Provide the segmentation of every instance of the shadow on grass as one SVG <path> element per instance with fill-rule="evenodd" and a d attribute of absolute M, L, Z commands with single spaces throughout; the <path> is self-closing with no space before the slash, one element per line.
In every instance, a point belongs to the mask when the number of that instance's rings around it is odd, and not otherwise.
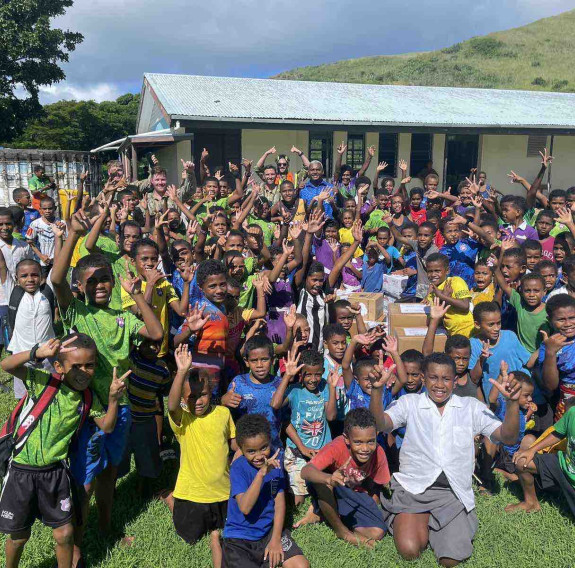
<path fill-rule="evenodd" d="M 151 481 L 149 495 L 142 496 L 139 491 L 139 478 L 132 459 L 130 473 L 117 481 L 112 516 L 112 525 L 108 534 L 103 534 L 99 531 L 97 510 L 95 499 L 91 500 L 87 523 L 82 550 L 85 561 L 88 566 L 98 565 L 108 556 L 110 551 L 118 544 L 122 547 L 122 540 L 128 536 L 124 530 L 143 513 L 155 500 L 162 490 L 174 488 L 179 466 L 179 448 L 169 429 L 169 425 L 164 424 L 164 433 L 168 434 L 168 440 L 165 446 L 175 449 L 178 459 L 165 461 L 159 478 Z M 127 549 L 131 544 L 125 544 Z"/>

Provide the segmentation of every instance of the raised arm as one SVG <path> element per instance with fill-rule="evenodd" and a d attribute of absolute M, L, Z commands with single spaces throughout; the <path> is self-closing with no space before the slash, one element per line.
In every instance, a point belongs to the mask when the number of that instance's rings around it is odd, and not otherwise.
<path fill-rule="evenodd" d="M 384 412 L 382 390 L 389 382 L 391 375 L 391 369 L 383 369 L 383 361 L 380 355 L 379 364 L 375 366 L 369 376 L 372 386 L 372 391 L 369 409 L 375 418 L 378 432 L 388 433 L 394 430 L 394 425 L 389 415 Z"/>
<path fill-rule="evenodd" d="M 363 176 L 369 167 L 372 159 L 375 154 L 375 146 L 369 146 L 366 153 L 364 162 L 359 171 L 358 172 L 358 176 Z"/>
<path fill-rule="evenodd" d="M 304 152 L 300 150 L 292 144 L 291 153 L 294 153 L 298 155 L 302 161 L 303 166 L 306 170 L 309 167 L 310 163 L 309 159 L 307 157 L 304 153 Z"/>
<path fill-rule="evenodd" d="M 361 241 L 362 235 L 362 226 L 361 221 L 355 221 L 352 228 L 352 235 L 355 241 L 348 248 L 344 254 L 340 256 L 338 260 L 335 263 L 333 268 L 328 277 L 328 285 L 332 288 L 335 286 L 340 276 L 342 271 L 345 266 L 353 256 Z"/>
<path fill-rule="evenodd" d="M 337 157 L 334 165 L 333 176 L 334 180 L 338 179 L 340 175 L 343 157 L 347 149 L 347 145 L 342 141 L 337 149 Z"/>
<path fill-rule="evenodd" d="M 69 234 L 59 255 L 55 257 L 51 275 L 51 281 L 59 306 L 64 313 L 74 298 L 68 282 L 66 278 L 74 249 L 80 237 L 86 234 L 90 227 L 90 224 L 83 211 L 84 210 L 80 210 L 71 217 Z"/>
<path fill-rule="evenodd" d="M 276 149 L 275 146 L 264 152 L 264 153 L 257 162 L 256 164 L 255 171 L 257 175 L 261 177 L 260 173 L 263 172 L 263 171 L 267 157 L 276 153 Z"/>
<path fill-rule="evenodd" d="M 179 344 L 174 353 L 177 369 L 168 397 L 168 411 L 173 422 L 179 426 L 181 422 L 182 411 L 181 404 L 181 400 L 183 389 L 183 385 L 189 373 L 192 362 L 192 357 L 187 344 Z"/>

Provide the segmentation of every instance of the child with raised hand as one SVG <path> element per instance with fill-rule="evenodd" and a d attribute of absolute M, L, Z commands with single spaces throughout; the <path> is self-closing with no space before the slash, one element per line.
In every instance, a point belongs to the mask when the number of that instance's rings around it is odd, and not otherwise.
<path fill-rule="evenodd" d="M 327 324 L 323 330 L 324 334 L 323 348 L 324 354 L 323 378 L 327 381 L 332 372 L 336 372 L 338 379 L 335 390 L 337 415 L 330 423 L 333 435 L 339 435 L 343 426 L 343 420 L 348 409 L 347 399 L 345 395 L 346 389 L 342 373 L 342 362 L 347 346 L 347 333 L 343 327 L 339 324 Z"/>
<path fill-rule="evenodd" d="M 527 210 L 527 203 L 524 197 L 513 195 L 507 195 L 500 200 L 501 216 L 505 223 L 502 228 L 503 234 L 515 240 L 520 244 L 527 239 L 531 239 L 538 240 L 538 232 L 523 219 Z"/>
<path fill-rule="evenodd" d="M 569 405 L 568 409 L 560 420 L 554 424 L 553 430 L 537 442 L 527 447 L 523 447 L 513 455 L 513 459 L 524 496 L 522 501 L 516 504 L 509 505 L 505 508 L 506 512 L 524 511 L 529 512 L 535 512 L 540 510 L 540 506 L 537 496 L 534 476 L 537 476 L 537 484 L 543 491 L 559 489 L 566 500 L 572 514 L 575 515 L 575 474 L 573 468 L 575 457 L 572 452 L 575 447 L 575 406 Z M 544 450 L 553 446 L 564 440 L 567 442 L 564 450 L 553 453 L 545 453 Z"/>
<path fill-rule="evenodd" d="M 566 294 L 558 294 L 548 300 L 546 307 L 552 331 L 543 333 L 543 341 L 539 348 L 538 357 L 538 365 L 541 371 L 541 379 L 543 387 L 553 393 L 559 389 L 559 400 L 555 413 L 555 421 L 559 420 L 563 416 L 567 402 L 575 398 L 575 298 Z"/>
<path fill-rule="evenodd" d="M 533 379 L 528 375 L 520 371 L 516 371 L 513 373 L 508 373 L 508 365 L 502 360 L 498 379 L 498 383 L 505 384 L 511 377 L 520 384 L 521 389 L 518 401 L 519 407 L 519 436 L 515 444 L 509 445 L 502 444 L 498 449 L 495 467 L 499 470 L 507 477 L 516 473 L 516 468 L 513 462 L 513 456 L 520 448 L 520 446 L 527 447 L 527 444 L 523 444 L 526 432 L 531 417 L 537 410 L 537 405 L 532 402 L 532 396 L 535 386 Z M 491 389 L 489 397 L 489 406 L 494 413 L 500 420 L 504 420 L 507 406 L 504 398 L 497 389 Z M 526 441 L 530 446 L 536 438 L 530 434 L 530 439 Z"/>
<path fill-rule="evenodd" d="M 227 391 L 221 398 L 221 404 L 232 409 L 232 415 L 236 421 L 246 414 L 261 413 L 270 421 L 273 446 L 279 448 L 283 447 L 280 437 L 282 422 L 282 412 L 274 409 L 271 405 L 273 395 L 281 383 L 281 377 L 273 375 L 272 368 L 274 361 L 274 349 L 273 344 L 266 336 L 256 335 L 245 342 L 243 355 L 245 364 L 250 371 L 235 377 L 230 384 Z"/>
<path fill-rule="evenodd" d="M 463 279 L 457 276 L 449 276 L 449 258 L 442 254 L 436 253 L 427 257 L 426 270 L 430 284 L 429 293 L 425 300 L 430 306 L 436 298 L 445 303 L 449 307 L 443 317 L 444 326 L 448 335 L 461 334 L 469 337 L 473 329 L 473 317 L 470 307 L 471 294 L 467 285 Z"/>
<path fill-rule="evenodd" d="M 462 238 L 461 221 L 466 221 L 464 217 L 458 216 L 454 218 L 445 218 L 440 221 L 440 229 L 445 241 L 439 252 L 449 258 L 450 275 L 460 277 L 464 280 L 468 287 L 472 287 L 474 283 L 474 268 L 478 251 L 481 246 L 477 241 L 467 238 Z"/>
<path fill-rule="evenodd" d="M 372 358 L 360 358 L 352 365 L 353 356 L 359 346 L 367 346 L 373 344 L 378 338 L 374 329 L 367 333 L 353 336 L 346 350 L 342 363 L 343 377 L 345 384 L 349 410 L 357 408 L 369 408 L 370 399 L 372 392 L 369 376 L 378 361 Z M 390 370 L 393 374 L 390 379 L 390 384 L 383 390 L 384 408 L 388 405 L 407 382 L 407 377 L 405 373 L 405 369 L 398 352 L 397 338 L 392 337 L 386 337 L 381 345 L 389 357 L 384 365 L 383 352 L 379 351 L 379 364 Z"/>
<path fill-rule="evenodd" d="M 541 331 L 549 331 L 546 308 L 543 298 L 545 294 L 545 280 L 540 274 L 533 272 L 522 276 L 520 282 L 520 293 L 508 282 L 494 259 L 494 273 L 496 281 L 503 292 L 509 299 L 509 303 L 515 310 L 517 314 L 517 334 L 521 343 L 530 354 L 536 351 L 541 341 Z"/>
<path fill-rule="evenodd" d="M 519 429 L 519 409 L 520 385 L 512 379 L 504 384 L 491 381 L 506 399 L 507 411 L 503 424 L 480 402 L 470 397 L 462 398 L 452 394 L 456 374 L 454 361 L 445 353 L 434 353 L 425 359 L 423 368 L 426 393 L 406 395 L 395 401 L 384 411 L 380 396 L 372 396 L 370 409 L 375 417 L 378 431 L 386 433 L 401 427 L 407 427 L 401 451 L 399 472 L 394 474 L 391 484 L 392 498 L 383 502 L 384 517 L 393 536 L 397 550 L 404 559 L 413 560 L 419 557 L 429 544 L 441 565 L 452 567 L 472 556 L 473 549 L 472 542 L 478 526 L 472 483 L 475 459 L 474 438 L 480 434 L 490 438 L 495 443 L 515 444 Z M 376 392 L 384 387 L 386 379 L 380 368 L 374 371 L 372 389 Z"/>
<path fill-rule="evenodd" d="M 452 358 L 455 363 L 456 380 L 453 389 L 453 394 L 460 396 L 471 396 L 479 400 L 484 401 L 483 396 L 481 393 L 481 386 L 478 386 L 479 381 L 476 377 L 476 382 L 472 381 L 469 371 L 469 362 L 471 358 L 471 343 L 468 337 L 458 334 L 449 336 L 445 344 L 445 352 Z M 435 337 L 439 323 L 445 314 L 448 308 L 445 302 L 441 302 L 436 297 L 431 307 L 429 325 L 423 343 L 423 355 L 427 356 L 432 354 L 434 350 Z"/>
<path fill-rule="evenodd" d="M 175 351 L 177 370 L 168 399 L 169 422 L 181 447 L 180 466 L 173 495 L 168 501 L 172 509 L 174 525 L 179 536 L 189 544 L 194 544 L 206 534 L 210 533 L 210 544 L 213 566 L 220 568 L 222 556 L 220 541 L 220 531 L 224 526 L 230 489 L 228 454 L 230 447 L 235 451 L 235 427 L 229 409 L 211 404 L 211 394 L 208 376 L 203 369 L 192 369 L 192 356 L 187 344 L 181 344 Z"/>
<path fill-rule="evenodd" d="M 284 529 L 286 507 L 285 498 L 286 480 L 278 457 L 280 449 L 273 445 L 270 425 L 266 417 L 260 414 L 247 414 L 237 422 L 236 440 L 242 455 L 232 463 L 230 470 L 231 488 L 226 521 L 223 533 L 223 568 L 260 568 L 269 563 L 270 567 L 283 566 L 287 568 L 309 568 L 309 563 L 287 529 Z"/>
<path fill-rule="evenodd" d="M 121 285 L 133 298 L 140 311 L 142 320 L 131 313 L 112 309 L 109 305 L 115 280 L 111 267 L 105 256 L 95 254 L 80 259 L 76 268 L 79 281 L 79 290 L 85 294 L 85 303 L 74 298 L 66 277 L 74 247 L 90 225 L 81 209 L 71 219 L 69 235 L 55 260 L 51 278 L 65 328 L 90 335 L 97 344 L 97 363 L 94 375 L 93 391 L 103 405 L 108 400 L 113 368 L 117 367 L 120 375 L 130 369 L 130 351 L 144 339 L 159 341 L 163 338 L 163 327 L 142 295 L 140 279 L 121 280 Z M 77 450 L 71 465 L 76 481 L 84 485 L 87 492 L 91 493 L 93 480 L 98 476 L 99 490 L 96 497 L 99 505 L 101 531 L 109 530 L 111 523 L 111 513 L 117 469 L 122 460 L 129 433 L 130 415 L 127 398 L 123 396 L 120 400 L 117 423 L 112 433 L 106 433 L 87 424 L 80 433 Z"/>
<path fill-rule="evenodd" d="M 181 299 L 177 294 L 163 272 L 158 269 L 160 259 L 158 246 L 152 239 L 141 239 L 132 246 L 131 252 L 138 277 L 141 279 L 141 287 L 146 303 L 151 306 L 163 329 L 163 338 L 158 356 L 163 359 L 168 353 L 168 343 L 170 327 L 169 322 L 170 310 L 174 311 L 176 315 L 182 316 L 187 313 L 189 304 L 189 288 L 193 275 L 190 269 L 184 269 L 182 276 L 184 282 Z M 139 315 L 139 310 L 133 298 L 123 289 L 121 294 L 123 310 L 129 310 L 136 315 Z"/>
<path fill-rule="evenodd" d="M 378 505 L 381 488 L 389 483 L 390 477 L 384 450 L 377 442 L 376 420 L 366 408 L 358 408 L 349 412 L 345 419 L 343 435 L 338 437 L 324 447 L 302 470 L 302 478 L 307 481 L 315 506 L 338 537 L 353 545 L 371 548 L 385 536 L 386 529 L 381 510 Z"/>
<path fill-rule="evenodd" d="M 65 465 L 72 440 L 87 418 L 91 418 L 102 431 L 109 433 L 114 430 L 118 411 L 118 401 L 125 389 L 124 381 L 129 373 L 118 378 L 115 367 L 104 410 L 97 397 L 93 397 L 90 388 L 96 365 L 97 346 L 91 338 L 85 334 L 73 333 L 61 341 L 54 339 L 2 360 L 2 369 L 20 378 L 27 386 L 27 401 L 16 418 L 16 432 L 24 424 L 39 398 L 52 391 L 51 399 L 46 409 L 28 429 L 14 451 L 0 497 L 0 508 L 5 512 L 0 519 L 0 531 L 9 535 L 5 544 L 6 566 L 18 567 L 25 544 L 29 539 L 35 519 L 40 518 L 43 524 L 53 529 L 58 567 L 71 567 L 74 549 L 73 528 L 75 513 L 82 520 L 82 510 L 74 510 L 77 504 L 73 503 L 71 481 Z M 40 362 L 47 358 L 54 358 L 55 375 L 44 370 L 27 366 L 28 362 Z"/>
<path fill-rule="evenodd" d="M 309 350 L 297 355 L 292 348 L 288 356 L 282 380 L 273 396 L 270 404 L 276 411 L 289 404 L 291 415 L 290 423 L 286 432 L 288 437 L 284 460 L 284 466 L 289 476 L 290 488 L 295 497 L 296 507 L 302 504 L 308 492 L 305 483 L 301 477 L 301 470 L 310 459 L 327 443 L 332 441 L 328 421 L 336 419 L 336 386 L 340 376 L 334 369 L 325 381 L 322 377 L 324 369 L 323 357 L 318 351 Z M 301 381 L 296 381 L 299 375 Z"/>

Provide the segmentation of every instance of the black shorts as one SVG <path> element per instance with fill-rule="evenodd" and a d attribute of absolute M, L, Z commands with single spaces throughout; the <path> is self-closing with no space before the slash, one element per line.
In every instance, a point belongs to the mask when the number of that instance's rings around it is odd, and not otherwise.
<path fill-rule="evenodd" d="M 71 481 L 65 468 L 60 463 L 45 467 L 33 467 L 12 463 L 5 478 L 0 499 L 0 533 L 12 534 L 29 529 L 37 519 L 50 528 L 57 528 L 73 522 L 73 506 Z"/>
<path fill-rule="evenodd" d="M 507 472 L 507 473 L 514 474 L 516 473 L 516 467 L 514 463 L 512 457 L 503 446 L 500 446 L 495 461 L 494 466 L 497 468 Z"/>
<path fill-rule="evenodd" d="M 223 529 L 227 515 L 227 501 L 211 503 L 198 503 L 186 500 L 174 498 L 173 517 L 174 526 L 178 535 L 189 544 L 194 544 L 207 534 L 215 530 L 219 530 Z"/>
<path fill-rule="evenodd" d="M 222 568 L 269 568 L 269 560 L 264 561 L 265 550 L 272 536 L 272 530 L 261 540 L 254 541 L 232 538 L 224 538 L 222 547 L 223 551 L 223 559 Z M 282 532 L 281 543 L 284 554 L 284 561 L 303 554 L 303 552 L 291 537 L 291 533 L 286 529 Z"/>
<path fill-rule="evenodd" d="M 162 468 L 162 461 L 160 455 L 160 448 L 157 435 L 157 426 L 155 415 L 151 415 L 148 419 L 137 422 L 132 420 L 125 453 L 121 463 L 119 467 L 118 476 L 122 477 L 128 474 L 130 470 L 130 463 L 131 455 L 134 454 L 136 469 L 137 473 L 142 477 L 150 479 L 155 479 L 160 476 Z"/>
<path fill-rule="evenodd" d="M 534 461 L 538 475 L 536 482 L 540 489 L 545 490 L 559 488 L 566 500 L 572 513 L 575 517 L 575 490 L 563 472 L 560 466 L 558 453 L 548 453 L 546 454 L 535 454 Z"/>

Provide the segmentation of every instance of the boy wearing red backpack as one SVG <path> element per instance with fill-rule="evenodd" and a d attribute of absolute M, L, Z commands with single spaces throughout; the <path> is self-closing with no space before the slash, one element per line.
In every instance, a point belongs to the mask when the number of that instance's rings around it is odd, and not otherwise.
<path fill-rule="evenodd" d="M 89 386 L 96 366 L 96 346 L 92 338 L 84 334 L 72 334 L 62 341 L 53 338 L 43 345 L 35 345 L 31 350 L 12 355 L 1 361 L 2 369 L 24 381 L 27 388 L 27 395 L 16 408 L 0 433 L 0 454 L 3 458 L 0 469 L 9 461 L 0 496 L 0 532 L 8 534 L 5 547 L 6 567 L 17 568 L 36 517 L 52 529 L 56 545 L 57 564 L 59 568 L 71 568 L 73 553 L 73 519 L 72 488 L 65 464 L 71 440 L 86 418 L 91 417 L 104 432 L 112 432 L 116 423 L 119 397 L 125 389 L 124 380 L 130 372 L 117 379 L 115 368 L 106 413 L 97 399 L 93 399 Z M 45 370 L 26 366 L 28 362 L 39 362 L 46 358 L 55 358 L 53 365 L 57 373 L 52 375 Z"/>

